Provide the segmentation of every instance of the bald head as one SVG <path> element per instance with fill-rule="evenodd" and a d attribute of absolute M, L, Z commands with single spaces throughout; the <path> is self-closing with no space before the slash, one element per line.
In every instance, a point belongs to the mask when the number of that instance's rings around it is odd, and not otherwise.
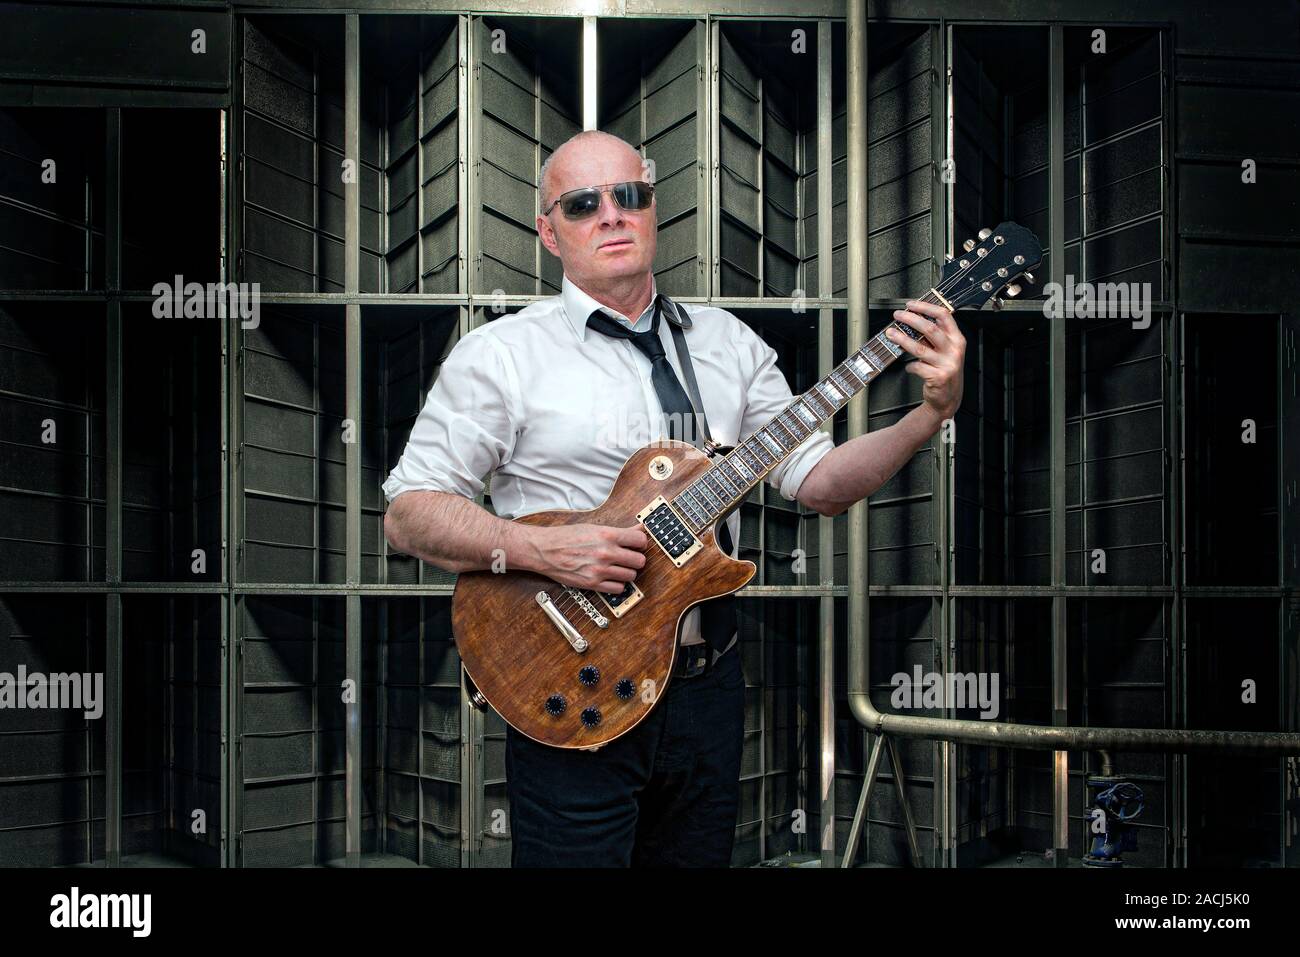
<path fill-rule="evenodd" d="M 599 207 L 570 220 L 554 205 L 558 197 L 569 191 L 632 181 L 652 182 L 651 174 L 639 151 L 617 136 L 596 130 L 580 132 L 560 145 L 543 166 L 539 182 L 540 198 L 537 228 L 543 247 L 561 260 L 564 274 L 578 286 L 608 305 L 627 305 L 649 300 L 657 238 L 657 207 L 653 198 L 648 209 L 623 210 L 610 189 L 602 190 Z"/>
<path fill-rule="evenodd" d="M 610 159 L 622 166 L 625 156 L 630 156 L 638 169 L 642 169 L 642 158 L 640 153 L 626 141 L 612 134 L 597 130 L 583 130 L 571 137 L 559 146 L 546 160 L 541 167 L 539 181 L 540 202 L 543 208 L 556 200 L 563 189 L 557 190 L 553 188 L 557 183 L 566 184 L 569 178 L 565 174 L 573 168 L 575 156 L 597 154 Z M 585 182 L 566 188 L 578 188 L 582 186 L 598 184 Z"/>

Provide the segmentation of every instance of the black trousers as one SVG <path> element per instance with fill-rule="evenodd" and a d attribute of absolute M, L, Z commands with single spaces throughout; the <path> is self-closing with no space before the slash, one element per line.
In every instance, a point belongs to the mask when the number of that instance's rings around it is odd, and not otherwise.
<path fill-rule="evenodd" d="M 707 675 L 671 678 L 665 697 L 639 726 L 594 752 L 556 748 L 533 741 L 507 725 L 506 767 L 512 849 L 511 862 L 513 867 L 729 867 L 739 803 L 739 781 L 744 729 L 745 681 L 738 644 L 720 658 Z"/>

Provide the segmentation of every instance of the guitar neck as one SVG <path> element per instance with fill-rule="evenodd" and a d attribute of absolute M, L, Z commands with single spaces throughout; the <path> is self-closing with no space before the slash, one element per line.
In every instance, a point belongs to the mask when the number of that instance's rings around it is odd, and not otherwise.
<path fill-rule="evenodd" d="M 770 422 L 747 437 L 673 498 L 670 503 L 688 523 L 695 534 L 700 534 L 744 500 L 750 491 L 807 439 L 900 356 L 904 350 L 887 338 L 882 330 L 807 391 L 796 397 Z M 894 321 L 889 324 L 917 341 L 923 336 L 909 325 Z M 919 299 L 927 302 L 942 304 L 933 290 Z"/>

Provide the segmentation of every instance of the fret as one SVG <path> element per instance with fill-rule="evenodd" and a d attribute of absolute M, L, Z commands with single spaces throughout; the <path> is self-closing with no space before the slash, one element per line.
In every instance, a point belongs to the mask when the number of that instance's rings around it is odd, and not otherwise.
<path fill-rule="evenodd" d="M 774 464 L 776 460 L 764 441 L 767 437 L 760 430 L 755 432 L 751 439 L 746 441 L 755 441 L 757 449 L 756 455 L 763 464 L 765 468 L 769 468 Z M 781 453 L 779 451 L 775 453 L 778 458 Z"/>
<path fill-rule="evenodd" d="M 802 401 L 796 401 L 792 407 L 806 425 L 815 429 L 820 421 L 820 417 L 816 416 Z"/>
<path fill-rule="evenodd" d="M 711 502 L 709 498 L 699 486 L 700 484 L 697 479 L 697 482 L 691 485 L 687 490 L 692 496 L 697 505 L 697 509 L 702 516 L 706 524 L 712 519 L 715 513 Z"/>
<path fill-rule="evenodd" d="M 742 478 L 748 484 L 752 484 L 756 479 L 756 475 L 739 453 L 739 445 L 728 458 L 728 463 Z"/>
<path fill-rule="evenodd" d="M 735 499 L 735 494 L 739 489 L 736 483 L 732 482 L 731 477 L 726 474 L 720 463 L 713 466 L 706 475 L 711 476 L 718 487 L 731 499 Z"/>
<path fill-rule="evenodd" d="M 888 350 L 895 358 L 901 354 L 904 351 L 901 346 L 896 344 L 887 338 L 885 338 L 880 340 L 882 346 Z"/>
<path fill-rule="evenodd" d="M 877 371 L 876 367 L 871 363 L 869 359 L 859 352 L 851 356 L 849 361 L 854 367 L 856 373 L 864 384 L 868 383 Z"/>
<path fill-rule="evenodd" d="M 791 427 L 784 419 L 790 412 L 782 412 L 771 421 L 771 425 L 779 425 L 786 431 L 795 443 L 789 449 L 794 449 L 798 444 L 803 441 L 803 437 L 798 431 L 798 426 Z"/>
<path fill-rule="evenodd" d="M 779 435 L 768 432 L 770 425 L 760 429 L 757 433 L 773 452 L 777 459 L 783 458 L 789 450 L 781 440 Z"/>
<path fill-rule="evenodd" d="M 730 492 L 714 471 L 710 470 L 701 477 L 707 488 L 717 493 L 721 500 L 722 506 L 718 511 L 719 515 L 727 510 L 734 499 L 734 493 Z"/>
<path fill-rule="evenodd" d="M 762 442 L 764 447 L 773 458 L 773 462 L 779 461 L 784 455 L 786 451 L 784 447 L 773 434 L 768 431 L 765 427 L 756 433 Z"/>
<path fill-rule="evenodd" d="M 707 514 L 711 516 L 721 514 L 722 501 L 716 493 L 711 489 L 706 480 L 707 474 L 690 487 L 695 493 L 707 506 Z"/>
<path fill-rule="evenodd" d="M 851 396 L 861 387 L 861 383 L 851 378 L 851 373 L 846 367 L 838 367 L 831 372 L 830 377 L 833 382 L 840 387 L 842 391 Z"/>
<path fill-rule="evenodd" d="M 823 404 L 820 397 L 815 392 L 810 390 L 801 397 L 803 402 L 814 411 L 818 418 L 819 422 L 823 421 L 830 416 L 833 410 L 826 408 Z"/>
<path fill-rule="evenodd" d="M 757 452 L 751 449 L 749 445 L 750 440 L 748 439 L 737 448 L 744 454 L 746 464 L 750 466 L 756 476 L 761 474 L 767 469 Z"/>
<path fill-rule="evenodd" d="M 679 507 L 679 513 L 684 516 L 684 523 L 692 532 L 698 534 L 704 527 L 698 516 L 694 515 L 692 511 L 681 506 L 681 503 L 676 499 L 671 503 Z"/>
<path fill-rule="evenodd" d="M 708 518 L 708 514 L 695 499 L 688 487 L 678 498 L 682 502 L 683 508 L 690 516 L 696 525 L 702 525 L 707 524 Z"/>
<path fill-rule="evenodd" d="M 728 470 L 728 479 L 732 481 L 737 486 L 738 492 L 737 498 L 743 498 L 748 492 L 750 487 L 753 483 L 752 478 L 748 478 L 742 473 L 740 468 L 736 462 L 725 459 L 720 466 Z"/>
<path fill-rule="evenodd" d="M 685 508 L 690 514 L 695 524 L 702 527 L 708 523 L 709 513 L 697 500 L 692 488 L 686 488 L 677 498 L 684 503 Z"/>
<path fill-rule="evenodd" d="M 843 397 L 833 384 L 824 381 L 817 386 L 824 396 L 838 409 Z"/>
<path fill-rule="evenodd" d="M 792 445 L 786 446 L 782 435 L 778 432 L 774 432 L 774 436 L 782 445 L 784 451 L 789 451 L 796 447 L 801 439 L 782 421 L 783 412 L 769 423 L 768 428 L 776 427 L 791 437 Z"/>

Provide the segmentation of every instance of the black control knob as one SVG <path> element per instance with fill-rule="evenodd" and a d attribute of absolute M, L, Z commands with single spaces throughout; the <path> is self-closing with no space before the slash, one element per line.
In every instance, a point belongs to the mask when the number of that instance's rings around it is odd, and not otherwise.
<path fill-rule="evenodd" d="M 594 727 L 599 724 L 601 717 L 599 709 L 592 707 L 587 707 L 581 713 L 581 720 L 584 725 L 588 727 Z"/>
<path fill-rule="evenodd" d="M 635 685 L 631 678 L 625 678 L 619 680 L 616 685 L 616 693 L 619 698 L 625 700 L 632 698 L 635 692 Z"/>
<path fill-rule="evenodd" d="M 599 669 L 594 666 L 588 665 L 580 669 L 578 676 L 580 681 L 583 685 L 592 686 L 598 682 L 600 675 Z"/>
<path fill-rule="evenodd" d="M 567 702 L 563 695 L 556 693 L 551 695 L 546 699 L 545 706 L 546 711 L 553 716 L 557 716 L 561 714 L 566 710 Z"/>

